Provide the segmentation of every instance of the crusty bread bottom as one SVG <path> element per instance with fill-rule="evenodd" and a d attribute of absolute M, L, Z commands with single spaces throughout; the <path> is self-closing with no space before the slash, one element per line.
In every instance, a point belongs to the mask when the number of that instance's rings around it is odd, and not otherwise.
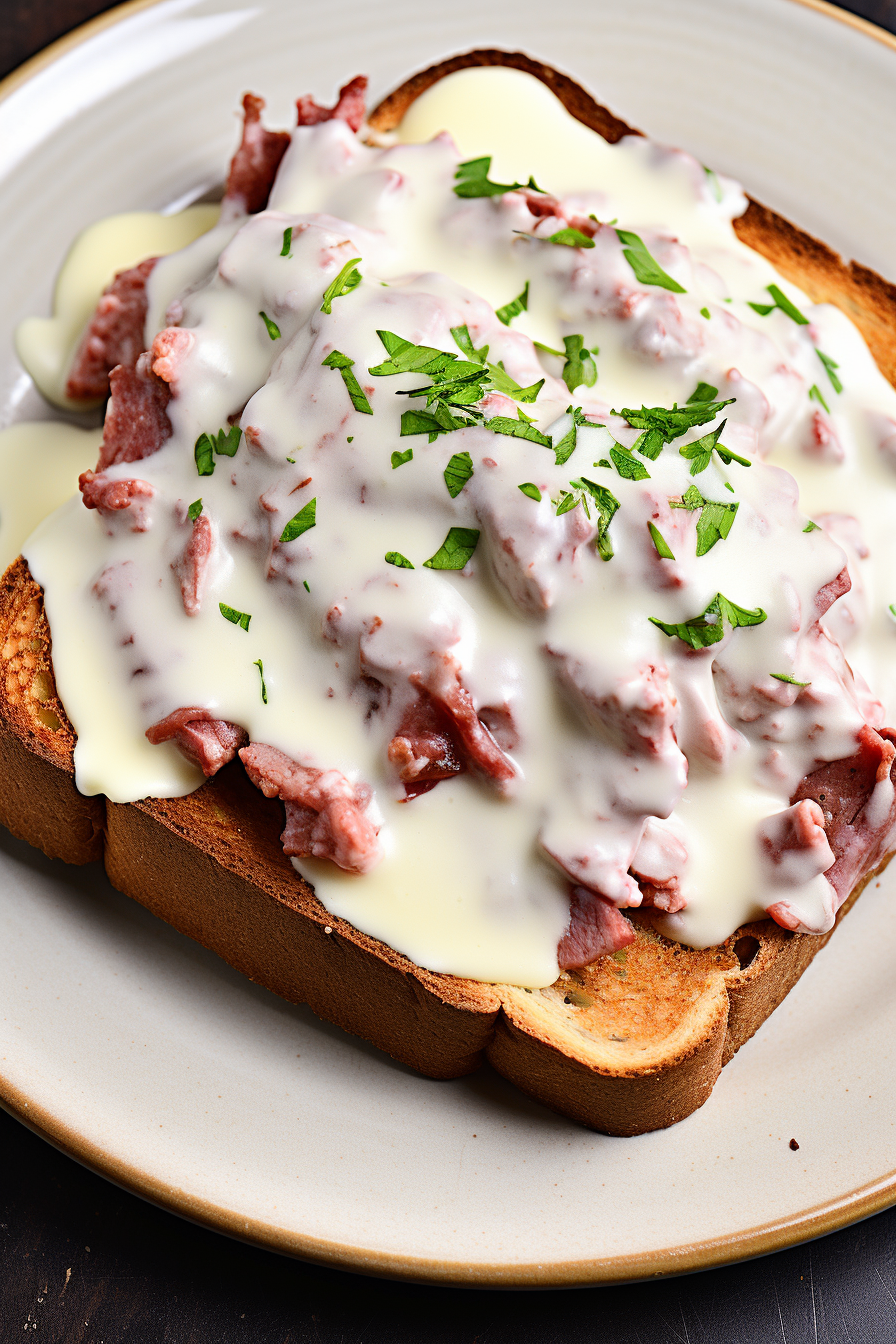
<path fill-rule="evenodd" d="M 768 919 L 743 927 L 720 946 L 699 952 L 669 941 L 652 929 L 649 915 L 634 915 L 638 938 L 627 950 L 560 977 L 551 987 L 534 991 L 432 973 L 327 912 L 281 851 L 282 807 L 254 789 L 236 762 L 187 797 L 122 804 L 84 797 L 75 789 L 72 759 L 74 736 L 54 687 L 49 633 L 40 591 L 21 558 L 8 569 L 0 585 L 0 763 L 0 823 L 51 856 L 82 864 L 102 857 L 112 885 L 258 983 L 374 1044 L 405 1064 L 433 1078 L 452 1078 L 474 1071 L 485 1059 L 530 1096 L 583 1124 L 613 1135 L 631 1135 L 671 1125 L 704 1104 L 725 1064 L 782 1000 L 827 939 L 788 933 Z"/>

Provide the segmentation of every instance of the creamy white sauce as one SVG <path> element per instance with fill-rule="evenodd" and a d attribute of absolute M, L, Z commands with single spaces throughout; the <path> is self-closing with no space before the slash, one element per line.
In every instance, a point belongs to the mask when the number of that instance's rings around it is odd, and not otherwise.
<path fill-rule="evenodd" d="M 852 755 L 860 723 L 892 721 L 896 703 L 892 575 L 896 570 L 896 400 L 852 326 L 834 309 L 816 306 L 735 238 L 730 221 L 745 205 L 735 184 L 714 185 L 693 158 L 632 137 L 612 147 L 572 119 L 545 87 L 514 70 L 460 71 L 416 101 L 393 148 L 365 147 L 338 121 L 296 131 L 265 213 L 218 229 L 154 268 L 147 338 L 172 314 L 193 339 L 177 364 L 171 438 L 155 456 L 108 472 L 152 484 L 147 530 L 132 532 L 127 511 L 110 522 L 72 502 L 40 528 L 23 549 L 46 596 L 59 690 L 76 730 L 78 787 L 119 800 L 184 793 L 197 778 L 171 747 L 149 747 L 143 731 L 180 706 L 201 706 L 296 759 L 371 785 L 382 860 L 365 876 L 350 876 L 323 862 L 297 861 L 326 907 L 433 969 L 533 986 L 552 982 L 568 911 L 568 880 L 546 856 L 629 905 L 641 896 L 628 871 L 646 823 L 677 852 L 686 908 L 666 920 L 670 933 L 693 946 L 713 945 L 776 899 L 790 899 L 821 925 L 825 883 L 809 866 L 780 891 L 755 835 L 817 762 Z M 424 405 L 394 393 L 428 384 L 426 376 L 371 377 L 366 371 L 386 358 L 377 328 L 447 351 L 457 351 L 449 329 L 463 323 L 522 386 L 546 378 L 537 402 L 522 407 L 556 443 L 570 426 L 570 401 L 606 423 L 626 447 L 637 437 L 609 408 L 683 404 L 701 379 L 733 398 L 722 442 L 753 465 L 713 463 L 696 477 L 677 450 L 708 431 L 707 424 L 668 445 L 639 482 L 600 466 L 613 442 L 605 429 L 580 428 L 575 454 L 561 467 L 544 446 L 473 427 L 438 438 L 400 437 L 400 412 Z M 426 673 L 434 651 L 456 659 L 477 708 L 509 706 L 519 731 L 510 797 L 466 775 L 409 802 L 385 753 L 412 672 Z M 457 160 L 492 154 L 492 181 L 535 180 L 568 208 L 636 232 L 686 294 L 637 284 L 614 229 L 600 228 L 590 251 L 523 238 L 536 224 L 519 194 L 463 202 L 451 191 Z M 697 617 L 717 592 L 768 617 L 696 655 L 649 623 Z M 186 616 L 172 568 L 191 533 L 185 508 L 200 496 L 217 538 L 208 587 L 198 615 Z M 580 508 L 558 517 L 549 499 L 582 474 L 604 485 L 621 504 L 608 529 L 616 554 L 600 561 Z M 825 621 L 885 707 L 874 709 L 832 645 L 812 635 L 814 594 L 839 573 L 848 555 L 855 587 Z M 707 499 L 740 505 L 728 538 L 696 557 L 696 512 L 668 507 L 694 483 Z M 572 332 L 599 349 L 597 386 L 568 394 L 559 358 L 536 351 L 527 336 L 555 348 Z M 651 758 L 625 744 L 626 722 L 668 685 L 674 729 Z M 249 437 L 207 477 L 197 477 L 192 445 L 236 415 Z M 480 528 L 479 548 L 463 574 L 423 569 L 451 526 Z M 333 348 L 348 354 L 374 414 L 354 410 L 339 372 L 321 365 Z M 808 516 L 847 511 L 860 521 L 870 553 L 859 559 L 848 528 L 805 532 Z M 358 256 L 363 283 L 321 313 L 322 293 L 344 262 Z M 777 282 L 811 323 L 750 309 Z M 390 688 L 393 711 L 366 718 L 360 670 Z M 826 399 L 842 453 L 814 441 L 815 385 Z M 475 474 L 453 500 L 442 477 L 449 457 L 469 451 Z M 315 497 L 316 526 L 288 546 L 276 544 L 286 521 Z M 494 316 L 529 281 L 529 308 L 505 328 Z M 646 527 L 654 520 L 677 559 L 659 561 Z M 219 602 L 252 615 L 248 632 L 220 617 Z M 837 361 L 844 392 L 835 393 L 815 348 Z M 383 563 L 393 549 L 413 560 L 413 571 Z M 391 453 L 411 447 L 414 460 L 393 470 Z M 813 683 L 802 695 L 772 672 Z M 279 255 L 285 227 L 293 226 L 291 257 Z M 280 339 L 269 339 L 259 309 L 279 325 Z M 524 481 L 539 486 L 540 504 L 518 492 Z"/>
<path fill-rule="evenodd" d="M 17 423 L 0 433 L 0 569 L 4 569 L 19 555 L 28 536 L 43 519 L 77 492 L 79 474 L 95 465 L 102 436 L 101 430 L 85 430 L 69 425 L 51 422 Z"/>

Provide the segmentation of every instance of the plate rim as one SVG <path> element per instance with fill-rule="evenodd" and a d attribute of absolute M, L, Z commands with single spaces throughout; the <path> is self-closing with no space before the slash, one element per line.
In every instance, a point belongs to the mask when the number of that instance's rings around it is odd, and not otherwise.
<path fill-rule="evenodd" d="M 260 1219 L 250 1218 L 172 1185 L 111 1152 L 63 1122 L 0 1074 L 0 1107 L 36 1135 L 99 1176 L 146 1201 L 198 1225 L 258 1247 L 325 1266 L 371 1276 L 436 1285 L 512 1289 L 574 1288 L 601 1284 L 616 1285 L 648 1279 L 672 1277 L 755 1258 L 833 1233 L 896 1204 L 896 1168 L 850 1191 L 789 1216 L 726 1235 L 650 1252 L 558 1262 L 466 1262 L 380 1251 L 297 1232 Z M 0 80 L 0 103 L 78 46 L 135 14 L 160 5 L 165 0 L 125 0 L 59 37 Z M 856 30 L 896 52 L 896 36 L 872 22 L 825 0 L 786 0 Z"/>

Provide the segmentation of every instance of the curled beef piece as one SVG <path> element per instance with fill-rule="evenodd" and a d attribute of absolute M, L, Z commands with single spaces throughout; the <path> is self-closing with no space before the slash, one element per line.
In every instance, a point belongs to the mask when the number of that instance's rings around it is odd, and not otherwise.
<path fill-rule="evenodd" d="M 208 577 L 209 566 L 214 547 L 214 534 L 209 518 L 204 514 L 200 514 L 193 523 L 190 537 L 178 559 L 171 566 L 180 583 L 184 611 L 189 617 L 199 613 Z"/>
<path fill-rule="evenodd" d="M 680 875 L 684 870 L 688 857 L 684 844 L 663 822 L 653 817 L 648 817 L 629 870 L 639 883 L 643 896 L 643 905 L 655 907 L 666 913 L 674 913 L 684 908 L 686 903 L 680 887 Z"/>
<path fill-rule="evenodd" d="M 90 470 L 80 475 L 79 484 L 85 508 L 96 510 L 105 517 L 111 519 L 127 511 L 132 531 L 146 531 L 149 525 L 143 505 L 155 495 L 154 487 L 146 481 L 134 478 L 123 479 L 111 478 L 102 473 L 97 474 Z"/>
<path fill-rule="evenodd" d="M 561 971 L 588 965 L 600 957 L 620 950 L 635 940 L 636 935 L 631 924 L 612 903 L 584 887 L 576 886 L 571 889 L 569 926 L 558 944 L 558 961 Z"/>
<path fill-rule="evenodd" d="M 152 373 L 171 387 L 174 395 L 174 386 L 179 376 L 180 367 L 186 355 L 195 343 L 195 335 L 191 330 L 175 327 L 168 327 L 159 332 L 154 339 L 150 354 Z"/>
<path fill-rule="evenodd" d="M 145 736 L 154 745 L 173 740 L 186 758 L 201 769 L 208 778 L 233 759 L 239 748 L 248 742 L 248 734 L 235 724 L 215 718 L 210 711 L 199 708 L 182 708 L 169 715 L 147 730 Z"/>
<path fill-rule="evenodd" d="M 398 771 L 409 798 L 425 792 L 440 781 L 463 772 L 465 767 L 460 748 L 448 717 L 426 695 L 420 695 L 405 711 L 398 730 L 388 748 L 388 759 Z"/>
<path fill-rule="evenodd" d="M 241 142 L 230 164 L 221 217 L 232 218 L 241 213 L 257 213 L 265 208 L 276 173 L 291 138 L 289 132 L 269 132 L 261 123 L 261 113 L 265 105 L 264 99 L 248 92 L 243 99 L 244 122 Z"/>
<path fill-rule="evenodd" d="M 353 785 L 338 769 L 325 770 L 301 765 L 271 746 L 253 743 L 240 751 L 239 755 L 252 782 L 269 798 L 279 797 L 284 803 L 286 823 L 281 839 L 285 853 L 290 856 L 328 859 L 347 872 L 360 873 L 368 872 L 382 857 L 377 828 L 366 814 L 371 792 L 366 785 Z"/>
<path fill-rule="evenodd" d="M 133 268 L 119 272 L 102 294 L 72 364 L 66 386 L 66 395 L 73 400 L 92 400 L 105 398 L 109 391 L 109 375 L 118 364 L 132 369 L 145 348 L 144 331 L 147 309 L 146 282 L 158 258 L 151 257 Z"/>
<path fill-rule="evenodd" d="M 166 410 L 171 395 L 168 385 L 152 372 L 149 354 L 142 354 L 134 368 L 121 365 L 112 371 L 110 378 L 111 397 L 107 407 L 98 466 L 100 471 L 114 464 L 141 460 L 155 453 L 171 435 L 172 429 Z"/>
<path fill-rule="evenodd" d="M 357 76 L 341 88 L 338 100 L 333 108 L 324 108 L 307 95 L 297 99 L 298 126 L 309 126 L 330 120 L 341 120 L 347 123 L 352 130 L 357 132 L 363 122 L 366 109 L 366 92 L 368 81 L 366 76 Z"/>
<path fill-rule="evenodd" d="M 505 792 L 516 777 L 516 768 L 477 714 L 470 691 L 462 684 L 460 667 L 451 655 L 446 654 L 433 658 L 431 667 L 425 677 L 415 673 L 410 676 L 411 685 L 429 697 L 434 707 L 449 719 L 457 745 L 469 768 L 477 770 L 489 777 Z"/>

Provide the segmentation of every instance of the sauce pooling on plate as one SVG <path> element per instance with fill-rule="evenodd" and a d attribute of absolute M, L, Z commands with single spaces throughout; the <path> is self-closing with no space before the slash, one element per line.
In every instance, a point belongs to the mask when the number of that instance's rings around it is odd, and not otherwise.
<path fill-rule="evenodd" d="M 219 225 L 151 270 L 145 340 L 168 434 L 150 457 L 110 460 L 24 546 L 46 598 L 59 691 L 77 733 L 77 786 L 121 801 L 186 792 L 202 777 L 170 744 L 176 739 L 207 772 L 239 750 L 254 782 L 286 803 L 286 847 L 327 908 L 433 970 L 536 987 L 554 981 L 572 906 L 658 907 L 671 937 L 707 947 L 768 910 L 788 927 L 825 931 L 842 896 L 825 874 L 834 864 L 819 803 L 798 795 L 804 779 L 829 761 L 890 759 L 877 731 L 893 715 L 893 631 L 884 584 L 896 558 L 885 520 L 896 488 L 896 399 L 845 316 L 811 303 L 732 233 L 746 198 L 688 156 L 633 137 L 611 146 L 572 119 L 543 85 L 515 71 L 474 69 L 449 77 L 414 103 L 395 145 L 371 148 L 339 117 L 295 130 L 263 212 L 225 212 Z M 894 802 L 886 769 L 865 811 L 888 826 Z M 126 405 L 114 382 L 110 416 Z"/>

